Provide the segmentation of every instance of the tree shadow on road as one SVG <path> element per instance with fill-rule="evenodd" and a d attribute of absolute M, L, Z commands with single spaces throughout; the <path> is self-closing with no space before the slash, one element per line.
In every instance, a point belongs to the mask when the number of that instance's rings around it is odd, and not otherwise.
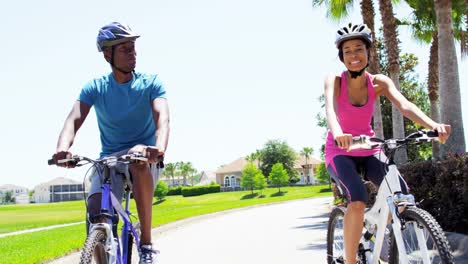
<path fill-rule="evenodd" d="M 300 219 L 308 219 L 323 218 L 329 218 L 330 213 L 328 212 L 318 215 L 308 216 L 298 218 Z"/>
<path fill-rule="evenodd" d="M 318 230 L 323 229 L 321 230 L 326 230 L 328 225 L 328 221 L 322 221 L 322 222 L 310 224 L 311 225 L 304 225 L 293 227 L 295 229 L 301 229 L 314 230 Z"/>
<path fill-rule="evenodd" d="M 301 248 L 298 249 L 302 250 L 326 250 L 327 248 L 326 244 L 325 243 L 321 244 L 319 244 L 311 243 Z"/>

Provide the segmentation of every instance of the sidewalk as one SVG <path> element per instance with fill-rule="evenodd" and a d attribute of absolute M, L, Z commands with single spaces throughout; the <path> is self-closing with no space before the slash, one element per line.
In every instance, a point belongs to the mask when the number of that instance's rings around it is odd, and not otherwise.
<path fill-rule="evenodd" d="M 85 221 L 80 221 L 82 222 L 77 222 L 65 224 L 55 225 L 37 228 L 24 230 L 6 233 L 0 234 L 0 238 L 6 237 L 8 236 L 19 235 L 34 232 L 40 231 L 53 229 L 63 227 L 76 225 L 85 223 Z"/>

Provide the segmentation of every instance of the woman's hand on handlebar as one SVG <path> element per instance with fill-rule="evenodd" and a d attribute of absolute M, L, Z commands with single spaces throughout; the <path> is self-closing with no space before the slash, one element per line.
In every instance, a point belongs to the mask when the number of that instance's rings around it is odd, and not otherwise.
<path fill-rule="evenodd" d="M 352 134 L 343 133 L 336 136 L 335 137 L 335 142 L 339 148 L 349 150 L 349 149 L 352 145 Z"/>
<path fill-rule="evenodd" d="M 438 123 L 433 129 L 434 130 L 438 132 L 439 141 L 442 143 L 445 143 L 449 137 L 451 132 L 451 127 L 450 125 Z"/>

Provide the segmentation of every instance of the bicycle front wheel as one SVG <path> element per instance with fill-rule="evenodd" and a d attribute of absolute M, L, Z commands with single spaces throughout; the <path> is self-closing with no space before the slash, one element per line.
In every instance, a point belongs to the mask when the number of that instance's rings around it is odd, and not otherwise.
<path fill-rule="evenodd" d="M 105 249 L 105 245 L 107 237 L 105 230 L 95 229 L 87 238 L 82 251 L 80 260 L 80 264 L 90 264 L 92 263 L 105 264 L 109 263 L 109 256 Z"/>
<path fill-rule="evenodd" d="M 402 236 L 406 251 L 410 264 L 425 263 L 428 263 L 423 260 L 429 260 L 429 263 L 435 263 L 450 264 L 454 262 L 447 239 L 442 229 L 435 219 L 426 211 L 422 209 L 414 207 L 410 207 L 405 209 L 401 214 L 401 218 L 404 223 L 402 230 Z M 399 253 L 393 231 L 392 230 L 390 237 L 390 241 L 389 264 L 399 264 Z"/>
<path fill-rule="evenodd" d="M 341 207 L 335 207 L 332 211 L 329 218 L 327 233 L 327 264 L 333 264 L 344 263 L 344 216 L 347 208 Z"/>

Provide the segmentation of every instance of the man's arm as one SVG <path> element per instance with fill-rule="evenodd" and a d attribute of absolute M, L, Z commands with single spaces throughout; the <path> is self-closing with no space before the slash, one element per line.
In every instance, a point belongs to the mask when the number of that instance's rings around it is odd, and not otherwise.
<path fill-rule="evenodd" d="M 170 130 L 169 125 L 170 120 L 169 113 L 169 109 L 167 101 L 165 98 L 155 98 L 152 102 L 153 117 L 156 128 L 156 134 L 155 132 L 156 140 L 156 147 L 159 152 L 158 156 L 163 156 L 167 148 Z"/>
<path fill-rule="evenodd" d="M 53 158 L 55 161 L 66 158 L 70 155 L 69 150 L 72 145 L 77 132 L 85 120 L 90 110 L 91 106 L 87 104 L 80 101 L 76 101 L 73 106 L 66 120 L 65 121 L 57 143 L 56 152 L 53 156 Z"/>

